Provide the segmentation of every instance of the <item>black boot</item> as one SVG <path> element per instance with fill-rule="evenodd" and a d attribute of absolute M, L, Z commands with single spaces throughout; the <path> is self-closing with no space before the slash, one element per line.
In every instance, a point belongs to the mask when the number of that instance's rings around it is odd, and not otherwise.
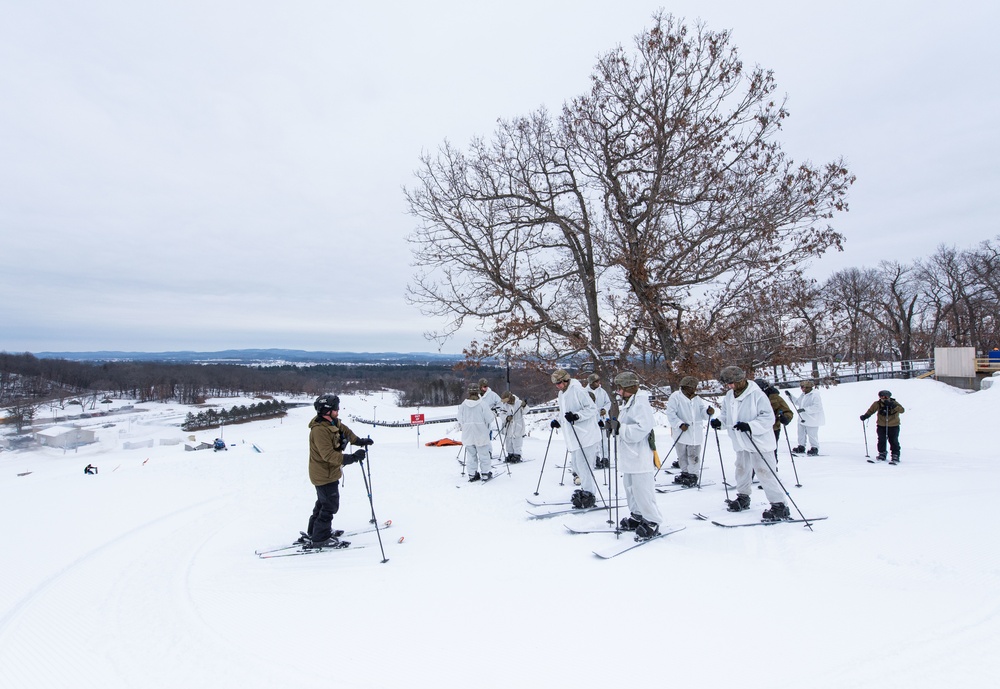
<path fill-rule="evenodd" d="M 806 454 L 809 456 L 817 456 L 818 454 L 818 448 L 816 447 L 811 447 Z"/>
<path fill-rule="evenodd" d="M 771 503 L 771 507 L 762 513 L 762 521 L 779 521 L 790 518 L 790 513 L 788 507 L 783 503 Z"/>
<path fill-rule="evenodd" d="M 886 453 L 884 452 L 879 452 L 876 457 L 877 462 L 878 461 L 885 461 L 886 459 Z"/>
<path fill-rule="evenodd" d="M 581 509 L 595 506 L 596 502 L 595 496 L 589 492 L 581 489 L 574 491 L 571 501 L 574 508 Z"/>
<path fill-rule="evenodd" d="M 659 533 L 659 528 L 658 524 L 646 520 L 640 517 L 639 521 L 635 529 L 636 540 L 647 540 L 653 537 Z"/>
<path fill-rule="evenodd" d="M 481 481 L 482 479 L 481 474 L 477 471 L 475 474 L 468 479 L 470 483 L 471 482 Z"/>
<path fill-rule="evenodd" d="M 893 453 L 889 462 L 889 464 L 896 465 L 900 463 L 900 458 L 898 453 Z"/>
<path fill-rule="evenodd" d="M 800 454 L 805 453 L 806 449 L 803 445 L 798 445 L 791 449 L 793 453 L 798 453 Z"/>
<path fill-rule="evenodd" d="M 727 500 L 728 506 L 728 511 L 733 512 L 739 512 L 749 509 L 751 500 L 749 495 L 743 494 L 737 494 L 736 498 L 732 500 Z"/>
<path fill-rule="evenodd" d="M 641 520 L 640 516 L 633 514 L 631 516 L 623 518 L 620 523 L 620 529 L 623 531 L 635 531 Z"/>

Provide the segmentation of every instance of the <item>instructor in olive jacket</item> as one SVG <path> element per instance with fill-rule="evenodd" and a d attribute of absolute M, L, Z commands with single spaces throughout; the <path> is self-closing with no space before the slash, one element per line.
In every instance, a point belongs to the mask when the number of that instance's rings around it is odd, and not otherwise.
<path fill-rule="evenodd" d="M 317 497 L 307 528 L 309 539 L 308 547 L 328 547 L 336 544 L 337 538 L 332 535 L 332 517 L 340 510 L 339 481 L 342 476 L 342 466 L 364 459 L 366 450 L 360 449 L 350 454 L 343 454 L 348 444 L 364 447 L 374 443 L 370 438 L 359 438 L 345 425 L 339 421 L 339 398 L 331 394 L 324 394 L 313 403 L 318 415 L 309 423 L 309 478 L 316 489 Z"/>

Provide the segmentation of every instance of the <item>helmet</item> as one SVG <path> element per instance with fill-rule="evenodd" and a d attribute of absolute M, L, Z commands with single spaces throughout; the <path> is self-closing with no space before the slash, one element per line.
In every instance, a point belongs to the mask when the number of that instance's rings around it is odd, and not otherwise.
<path fill-rule="evenodd" d="M 564 382 L 568 382 L 570 379 L 570 375 L 566 370 L 562 369 L 556 369 L 551 375 L 551 380 L 553 384 Z"/>
<path fill-rule="evenodd" d="M 814 383 L 809 380 L 803 380 L 800 384 L 800 388 L 807 392 L 812 390 L 814 387 Z"/>
<path fill-rule="evenodd" d="M 479 388 L 488 387 L 489 387 L 489 384 L 487 379 L 486 378 L 483 378 L 479 379 L 478 384 Z"/>
<path fill-rule="evenodd" d="M 888 390 L 881 390 L 877 393 L 879 397 L 886 397 L 890 398 L 892 397 L 892 393 Z"/>
<path fill-rule="evenodd" d="M 756 378 L 755 382 L 761 390 L 765 390 L 769 384 L 767 380 L 763 378 Z"/>
<path fill-rule="evenodd" d="M 722 368 L 718 378 L 725 384 L 736 383 L 746 380 L 746 375 L 743 369 L 733 365 Z"/>
<path fill-rule="evenodd" d="M 514 396 L 512 392 L 508 390 L 504 392 L 500 395 L 500 399 L 506 403 L 513 402 Z"/>
<path fill-rule="evenodd" d="M 339 407 L 340 401 L 338 396 L 331 394 L 324 394 L 317 398 L 314 403 L 314 408 L 321 416 L 331 411 L 339 411 Z"/>
<path fill-rule="evenodd" d="M 593 373 L 588 376 L 587 381 L 588 385 L 591 385 L 601 380 L 601 376 L 596 373 Z"/>
<path fill-rule="evenodd" d="M 683 388 L 688 387 L 693 389 L 697 388 L 699 382 L 698 379 L 692 376 L 685 376 L 680 380 L 679 387 Z"/>
<path fill-rule="evenodd" d="M 471 399 L 479 399 L 481 394 L 481 390 L 479 385 L 470 385 L 468 389 L 468 397 Z"/>
<path fill-rule="evenodd" d="M 639 386 L 640 382 L 637 375 L 633 372 L 629 371 L 624 371 L 615 376 L 614 382 L 616 386 L 623 389 Z"/>

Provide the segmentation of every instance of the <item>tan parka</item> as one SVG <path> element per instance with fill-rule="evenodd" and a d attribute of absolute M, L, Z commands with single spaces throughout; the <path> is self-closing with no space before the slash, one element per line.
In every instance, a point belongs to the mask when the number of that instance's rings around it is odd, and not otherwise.
<path fill-rule="evenodd" d="M 340 447 L 346 447 L 347 442 L 356 443 L 360 438 L 353 433 L 349 428 L 337 419 L 332 423 L 323 417 L 317 416 L 309 424 L 310 431 L 309 442 L 309 475 L 311 483 L 316 486 L 325 485 L 337 481 L 342 477 L 343 453 Z"/>
<path fill-rule="evenodd" d="M 892 407 L 889 411 L 888 415 L 880 408 L 881 402 L 880 400 L 875 401 L 866 411 L 865 416 L 869 417 L 874 414 L 876 417 L 876 422 L 877 426 L 899 426 L 900 422 L 899 415 L 905 411 L 903 407 L 894 399 L 890 397 L 889 402 L 893 403 Z"/>

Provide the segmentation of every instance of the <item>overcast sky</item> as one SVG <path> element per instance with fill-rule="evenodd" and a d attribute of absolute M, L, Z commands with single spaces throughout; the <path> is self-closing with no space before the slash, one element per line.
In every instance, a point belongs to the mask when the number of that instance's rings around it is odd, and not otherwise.
<path fill-rule="evenodd" d="M 929 256 L 942 241 L 965 249 L 997 234 L 1000 83 L 996 28 L 1000 23 L 1000 2 L 800 2 L 587 0 L 344 2 L 333 0 L 170 0 L 0 0 L 0 351 L 168 350 L 272 347 L 344 351 L 436 351 L 422 333 L 440 326 L 403 301 L 413 270 L 405 236 L 414 228 L 401 189 L 413 184 L 420 152 L 435 150 L 445 139 L 464 148 L 475 135 L 490 136 L 498 119 L 525 115 L 544 105 L 553 111 L 585 90 L 598 55 L 632 41 L 659 8 L 717 30 L 729 28 L 745 62 L 773 70 L 791 113 L 781 140 L 793 159 L 823 163 L 843 155 L 858 178 L 849 198 L 850 212 L 833 220 L 847 238 L 844 252 L 822 258 L 812 271 L 820 279 L 841 268 Z M 466 338 L 453 341 L 441 351 L 460 352 Z"/>

